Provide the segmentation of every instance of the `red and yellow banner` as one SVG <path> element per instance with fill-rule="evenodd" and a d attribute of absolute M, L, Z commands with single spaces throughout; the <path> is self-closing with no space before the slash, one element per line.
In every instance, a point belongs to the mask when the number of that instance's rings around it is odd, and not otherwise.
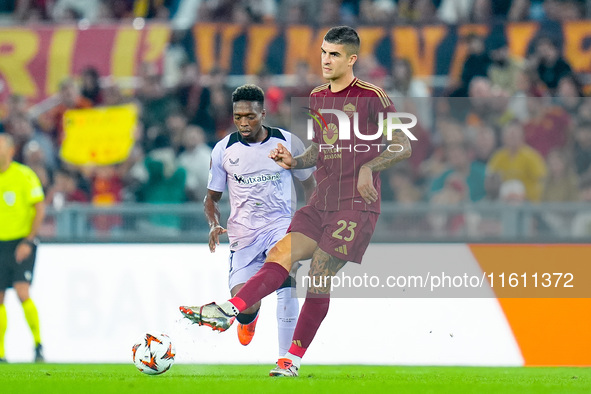
<path fill-rule="evenodd" d="M 0 29 L 0 77 L 7 88 L 2 91 L 23 94 L 34 102 L 57 92 L 58 83 L 67 76 L 77 75 L 87 66 L 95 66 L 101 75 L 111 75 L 115 78 L 130 77 L 138 74 L 138 68 L 142 62 L 161 62 L 170 39 L 170 26 L 159 24 L 149 24 L 139 31 L 131 26 L 99 26 L 83 30 L 71 25 L 47 27 L 17 27 Z M 394 58 L 408 58 L 418 76 L 447 75 L 457 79 L 467 55 L 466 37 L 474 33 L 484 36 L 501 33 L 506 37 L 511 53 L 522 57 L 527 55 L 538 37 L 550 34 L 560 46 L 565 58 L 577 72 L 589 72 L 591 65 L 591 24 L 588 20 L 562 23 L 512 23 L 501 26 L 478 25 L 472 24 L 453 26 L 439 25 L 387 27 L 361 26 L 357 28 L 362 40 L 361 56 L 373 55 L 388 69 Z M 254 74 L 265 68 L 274 74 L 293 74 L 299 62 L 308 63 L 313 71 L 319 71 L 320 47 L 323 36 L 328 29 L 302 26 L 215 24 L 196 24 L 185 42 L 186 49 L 199 66 L 201 73 L 207 73 L 217 65 L 232 74 Z"/>
<path fill-rule="evenodd" d="M 49 27 L 7 28 L 0 29 L 0 78 L 4 83 L 5 88 L 2 95 L 13 93 L 24 95 L 32 101 L 38 101 L 57 92 L 59 83 L 66 78 L 75 75 L 79 75 L 84 68 L 91 66 L 96 68 L 102 76 L 110 75 L 116 78 L 135 76 L 142 62 L 155 62 L 161 64 L 165 49 L 169 42 L 170 30 L 167 25 L 154 24 L 138 30 L 130 26 L 110 26 L 81 30 L 71 25 Z"/>

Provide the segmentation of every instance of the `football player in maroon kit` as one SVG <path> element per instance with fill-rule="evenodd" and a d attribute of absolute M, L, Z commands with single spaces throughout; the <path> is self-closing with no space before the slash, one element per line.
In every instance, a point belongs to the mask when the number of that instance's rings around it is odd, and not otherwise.
<path fill-rule="evenodd" d="M 379 172 L 410 156 L 411 148 L 407 135 L 400 131 L 389 133 L 387 143 L 370 143 L 383 141 L 388 119 L 384 114 L 396 112 L 393 104 L 381 88 L 354 77 L 353 68 L 358 56 L 360 41 L 356 31 L 346 25 L 329 29 L 323 40 L 321 62 L 323 76 L 329 82 L 313 89 L 310 95 L 310 105 L 313 112 L 323 116 L 324 128 L 316 127 L 312 143 L 301 156 L 294 157 L 281 143 L 268 156 L 285 169 L 317 167 L 315 175 L 317 186 L 308 204 L 295 213 L 287 234 L 271 249 L 263 266 L 241 289 L 232 299 L 220 305 L 213 303 L 197 307 L 180 306 L 180 310 L 185 317 L 200 325 L 206 325 L 218 331 L 225 331 L 232 323 L 233 317 L 274 291 L 285 281 L 294 262 L 311 258 L 310 286 L 296 325 L 291 347 L 286 355 L 278 360 L 276 367 L 270 372 L 271 376 L 297 376 L 302 357 L 312 341 L 329 308 L 331 281 L 326 279 L 334 276 L 349 261 L 360 263 L 373 233 L 380 211 L 380 183 Z M 337 127 L 344 117 L 349 124 L 345 133 Z"/>

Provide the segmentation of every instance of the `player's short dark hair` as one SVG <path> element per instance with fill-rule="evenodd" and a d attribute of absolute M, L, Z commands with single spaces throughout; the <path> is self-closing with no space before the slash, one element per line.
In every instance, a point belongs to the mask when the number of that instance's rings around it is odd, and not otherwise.
<path fill-rule="evenodd" d="M 349 55 L 358 53 L 360 46 L 360 39 L 358 34 L 355 29 L 348 26 L 338 26 L 332 28 L 328 31 L 324 37 L 324 41 L 333 44 L 343 45 L 347 47 L 347 52 Z"/>
<path fill-rule="evenodd" d="M 264 105 L 264 92 L 259 86 L 252 84 L 246 84 L 237 88 L 232 94 L 232 102 L 245 101 L 258 102 L 262 105 Z"/>

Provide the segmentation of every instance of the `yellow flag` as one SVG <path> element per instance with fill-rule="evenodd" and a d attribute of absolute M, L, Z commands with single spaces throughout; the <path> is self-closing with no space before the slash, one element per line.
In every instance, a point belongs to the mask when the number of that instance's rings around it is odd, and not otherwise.
<path fill-rule="evenodd" d="M 134 134 L 137 122 L 138 112 L 136 106 L 132 104 L 118 106 L 94 108 L 88 109 L 76 109 L 66 111 L 64 115 L 64 138 L 59 155 L 64 161 L 76 165 L 108 165 L 118 163 L 126 160 L 130 153 L 134 143 Z"/>

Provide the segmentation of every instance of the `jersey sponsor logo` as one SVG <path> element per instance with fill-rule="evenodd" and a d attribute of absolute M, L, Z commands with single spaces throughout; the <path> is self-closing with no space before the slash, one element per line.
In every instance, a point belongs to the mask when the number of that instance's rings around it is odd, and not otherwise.
<path fill-rule="evenodd" d="M 237 166 L 239 162 L 239 158 L 235 159 L 237 160 L 231 160 L 233 159 L 229 158 L 230 165 L 235 166 Z"/>
<path fill-rule="evenodd" d="M 13 206 L 16 202 L 16 193 L 13 191 L 7 191 L 3 193 L 3 198 L 5 202 L 8 206 Z"/>
<path fill-rule="evenodd" d="M 269 182 L 272 181 L 277 181 L 281 179 L 281 173 L 276 173 L 274 174 L 266 174 L 255 176 L 250 177 L 246 177 L 242 175 L 237 174 L 233 174 L 234 179 L 238 184 L 245 185 L 249 185 Z"/>

